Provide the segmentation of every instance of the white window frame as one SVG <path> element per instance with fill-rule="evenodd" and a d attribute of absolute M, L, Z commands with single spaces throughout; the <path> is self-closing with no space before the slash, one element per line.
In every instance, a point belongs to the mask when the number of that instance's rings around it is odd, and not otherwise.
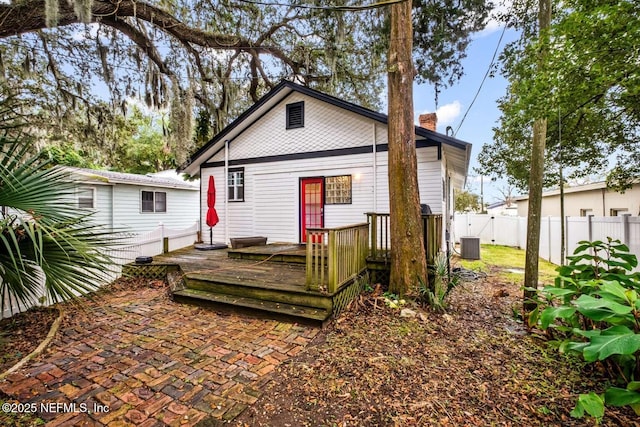
<path fill-rule="evenodd" d="M 79 209 L 86 209 L 93 210 L 97 209 L 96 196 L 96 187 L 91 187 L 83 186 L 76 189 L 76 204 Z M 88 197 L 81 197 L 82 192 L 91 192 L 91 206 L 81 206 L 81 199 L 88 200 Z"/>
<path fill-rule="evenodd" d="M 228 202 L 244 202 L 245 190 L 245 177 L 244 168 L 230 168 L 228 171 L 227 182 Z"/>
<path fill-rule="evenodd" d="M 167 213 L 167 192 L 163 191 L 141 190 L 140 195 L 140 212 L 144 214 L 155 213 Z M 145 210 L 144 202 L 146 201 L 143 198 L 145 193 L 152 193 L 152 199 L 146 202 L 152 202 L 152 210 Z M 159 210 L 157 205 L 159 201 L 157 195 L 159 194 L 164 194 L 164 199 L 163 203 L 164 203 L 163 209 Z"/>

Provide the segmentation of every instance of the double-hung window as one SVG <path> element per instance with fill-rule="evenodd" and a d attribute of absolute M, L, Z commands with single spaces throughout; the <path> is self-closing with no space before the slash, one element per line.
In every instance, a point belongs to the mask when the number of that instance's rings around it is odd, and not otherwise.
<path fill-rule="evenodd" d="M 227 182 L 228 192 L 228 200 L 230 201 L 239 202 L 244 201 L 244 168 L 233 168 L 228 170 L 228 178 Z"/>

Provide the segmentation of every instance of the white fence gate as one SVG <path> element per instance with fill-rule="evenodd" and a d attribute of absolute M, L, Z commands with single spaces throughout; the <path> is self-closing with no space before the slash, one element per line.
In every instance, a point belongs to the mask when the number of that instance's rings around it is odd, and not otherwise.
<path fill-rule="evenodd" d="M 199 222 L 197 221 L 191 226 L 182 230 L 173 230 L 166 227 L 161 223 L 156 229 L 146 233 L 138 234 L 132 234 L 125 236 L 117 247 L 106 252 L 114 259 L 116 265 L 111 272 L 105 272 L 108 281 L 113 281 L 121 275 L 123 265 L 135 261 L 136 257 L 141 256 L 153 256 L 161 254 L 167 251 L 171 251 L 192 245 L 197 241 L 199 229 Z M 0 319 L 11 316 L 11 311 L 8 307 L 9 297 L 8 294 L 0 307 Z M 16 300 L 12 298 L 11 301 L 14 308 L 14 313 L 24 311 L 36 304 L 27 306 L 19 305 Z M 41 305 L 49 305 L 51 302 L 46 299 L 46 294 L 43 276 L 41 288 L 39 293 L 42 297 Z"/>
<path fill-rule="evenodd" d="M 626 215 L 610 217 L 565 217 L 565 239 L 566 255 L 572 255 L 579 241 L 607 240 L 609 236 L 615 240 L 619 240 L 630 248 L 630 252 L 640 257 L 640 217 Z M 506 216 L 483 214 L 456 214 L 453 240 L 459 242 L 460 237 L 470 236 L 479 237 L 481 243 L 511 246 L 522 248 L 526 248 L 526 233 L 527 219 L 523 217 Z M 561 219 L 557 217 L 543 217 L 541 223 L 540 246 L 540 257 L 558 265 L 561 261 Z"/>

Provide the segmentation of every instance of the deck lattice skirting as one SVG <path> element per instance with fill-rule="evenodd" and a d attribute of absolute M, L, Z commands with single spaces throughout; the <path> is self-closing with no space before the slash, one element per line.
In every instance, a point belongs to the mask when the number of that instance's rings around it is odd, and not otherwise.
<path fill-rule="evenodd" d="M 348 285 L 343 288 L 336 294 L 332 297 L 333 307 L 333 317 L 337 316 L 346 309 L 349 305 L 364 289 L 366 281 L 359 278 L 356 278 L 352 283 Z"/>
<path fill-rule="evenodd" d="M 166 280 L 169 270 L 177 268 L 174 266 L 159 264 L 143 264 L 131 263 L 123 266 L 122 275 L 125 277 L 132 277 L 153 280 Z"/>

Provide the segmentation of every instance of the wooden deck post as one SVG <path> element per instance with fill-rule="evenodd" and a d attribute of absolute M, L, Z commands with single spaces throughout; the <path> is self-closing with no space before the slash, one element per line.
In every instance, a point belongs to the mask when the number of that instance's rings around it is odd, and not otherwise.
<path fill-rule="evenodd" d="M 327 256 L 328 268 L 328 282 L 327 287 L 329 292 L 331 293 L 335 292 L 336 288 L 337 278 L 338 269 L 336 263 L 338 259 L 337 249 L 336 244 L 336 237 L 335 230 L 329 230 L 328 235 L 328 252 Z"/>
<path fill-rule="evenodd" d="M 306 243 L 307 241 L 306 248 L 306 286 L 307 290 L 311 290 L 314 286 L 313 285 L 314 279 L 313 281 L 314 273 L 313 269 L 314 267 L 313 246 L 309 239 L 309 231 L 306 231 Z"/>
<path fill-rule="evenodd" d="M 377 213 L 369 213 L 368 216 L 369 216 L 371 231 L 371 255 L 375 260 L 377 257 L 377 238 L 378 240 Z"/>

